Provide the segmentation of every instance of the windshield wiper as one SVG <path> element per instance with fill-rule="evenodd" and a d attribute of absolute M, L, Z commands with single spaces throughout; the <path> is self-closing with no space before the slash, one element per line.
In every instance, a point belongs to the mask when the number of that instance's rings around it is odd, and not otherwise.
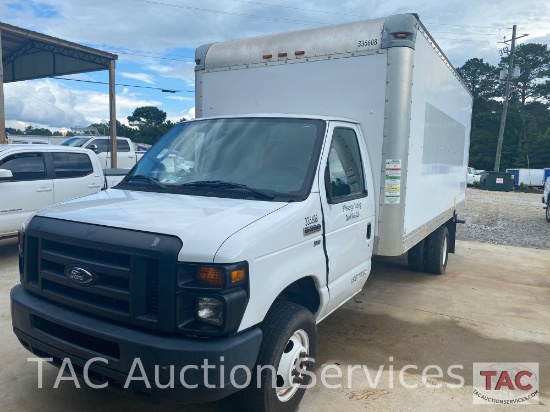
<path fill-rule="evenodd" d="M 162 183 L 156 178 L 150 176 L 138 174 L 138 175 L 127 176 L 121 181 L 124 182 L 129 182 L 132 180 L 144 180 L 157 186 L 163 189 L 166 189 L 167 187 L 166 185 Z"/>
<path fill-rule="evenodd" d="M 203 181 L 198 181 L 181 184 L 180 187 L 195 187 L 218 188 L 227 188 L 244 189 L 250 192 L 257 194 L 266 198 L 270 200 L 274 200 L 275 196 L 262 190 L 250 188 L 249 186 L 242 184 L 235 183 L 218 180 L 207 180 Z"/>

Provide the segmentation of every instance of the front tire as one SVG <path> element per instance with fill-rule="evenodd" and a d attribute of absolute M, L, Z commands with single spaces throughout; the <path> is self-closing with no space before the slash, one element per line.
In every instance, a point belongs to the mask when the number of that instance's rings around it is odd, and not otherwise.
<path fill-rule="evenodd" d="M 255 369 L 252 373 L 252 378 L 249 386 L 237 394 L 244 411 L 253 412 L 283 412 L 296 410 L 307 388 L 299 387 L 309 383 L 309 376 L 299 372 L 301 368 L 311 371 L 316 352 L 317 331 L 315 319 L 312 313 L 303 306 L 290 302 L 279 301 L 274 303 L 260 327 L 263 333 L 263 337 Z M 272 366 L 276 373 L 270 368 L 263 368 L 258 378 L 258 366 Z"/>
<path fill-rule="evenodd" d="M 447 226 L 441 226 L 426 238 L 426 271 L 430 273 L 439 275 L 444 273 L 447 265 L 448 257 L 449 232 Z"/>

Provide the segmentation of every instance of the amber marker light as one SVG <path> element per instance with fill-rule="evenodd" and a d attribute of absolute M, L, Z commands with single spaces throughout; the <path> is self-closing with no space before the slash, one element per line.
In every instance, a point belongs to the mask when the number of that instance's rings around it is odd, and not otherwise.
<path fill-rule="evenodd" d="M 245 269 L 239 269 L 231 272 L 231 283 L 236 283 L 244 281 L 246 278 L 246 274 Z"/>
<path fill-rule="evenodd" d="M 196 277 L 197 281 L 203 284 L 214 287 L 222 287 L 224 283 L 224 272 L 221 268 L 207 267 L 198 267 Z"/>

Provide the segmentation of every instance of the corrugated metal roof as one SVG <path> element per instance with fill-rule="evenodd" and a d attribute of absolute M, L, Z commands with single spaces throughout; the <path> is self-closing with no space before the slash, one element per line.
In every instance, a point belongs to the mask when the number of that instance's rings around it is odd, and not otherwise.
<path fill-rule="evenodd" d="M 118 59 L 118 55 L 109 53 L 39 33 L 0 22 L 1 43 L 4 74 L 4 83 L 64 75 L 101 70 L 108 70 L 110 61 Z"/>

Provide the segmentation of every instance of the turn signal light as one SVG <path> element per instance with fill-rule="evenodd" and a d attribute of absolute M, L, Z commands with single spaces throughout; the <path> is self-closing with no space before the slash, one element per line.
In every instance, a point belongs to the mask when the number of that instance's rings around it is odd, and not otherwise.
<path fill-rule="evenodd" d="M 231 283 L 236 283 L 244 281 L 246 278 L 246 273 L 244 269 L 239 269 L 231 272 Z"/>
<path fill-rule="evenodd" d="M 406 33 L 395 33 L 394 36 L 396 38 L 405 38 L 409 35 Z"/>
<path fill-rule="evenodd" d="M 222 287 L 224 283 L 224 272 L 221 268 L 207 267 L 201 267 L 197 269 L 196 278 L 198 282 L 209 286 L 218 287 Z"/>

